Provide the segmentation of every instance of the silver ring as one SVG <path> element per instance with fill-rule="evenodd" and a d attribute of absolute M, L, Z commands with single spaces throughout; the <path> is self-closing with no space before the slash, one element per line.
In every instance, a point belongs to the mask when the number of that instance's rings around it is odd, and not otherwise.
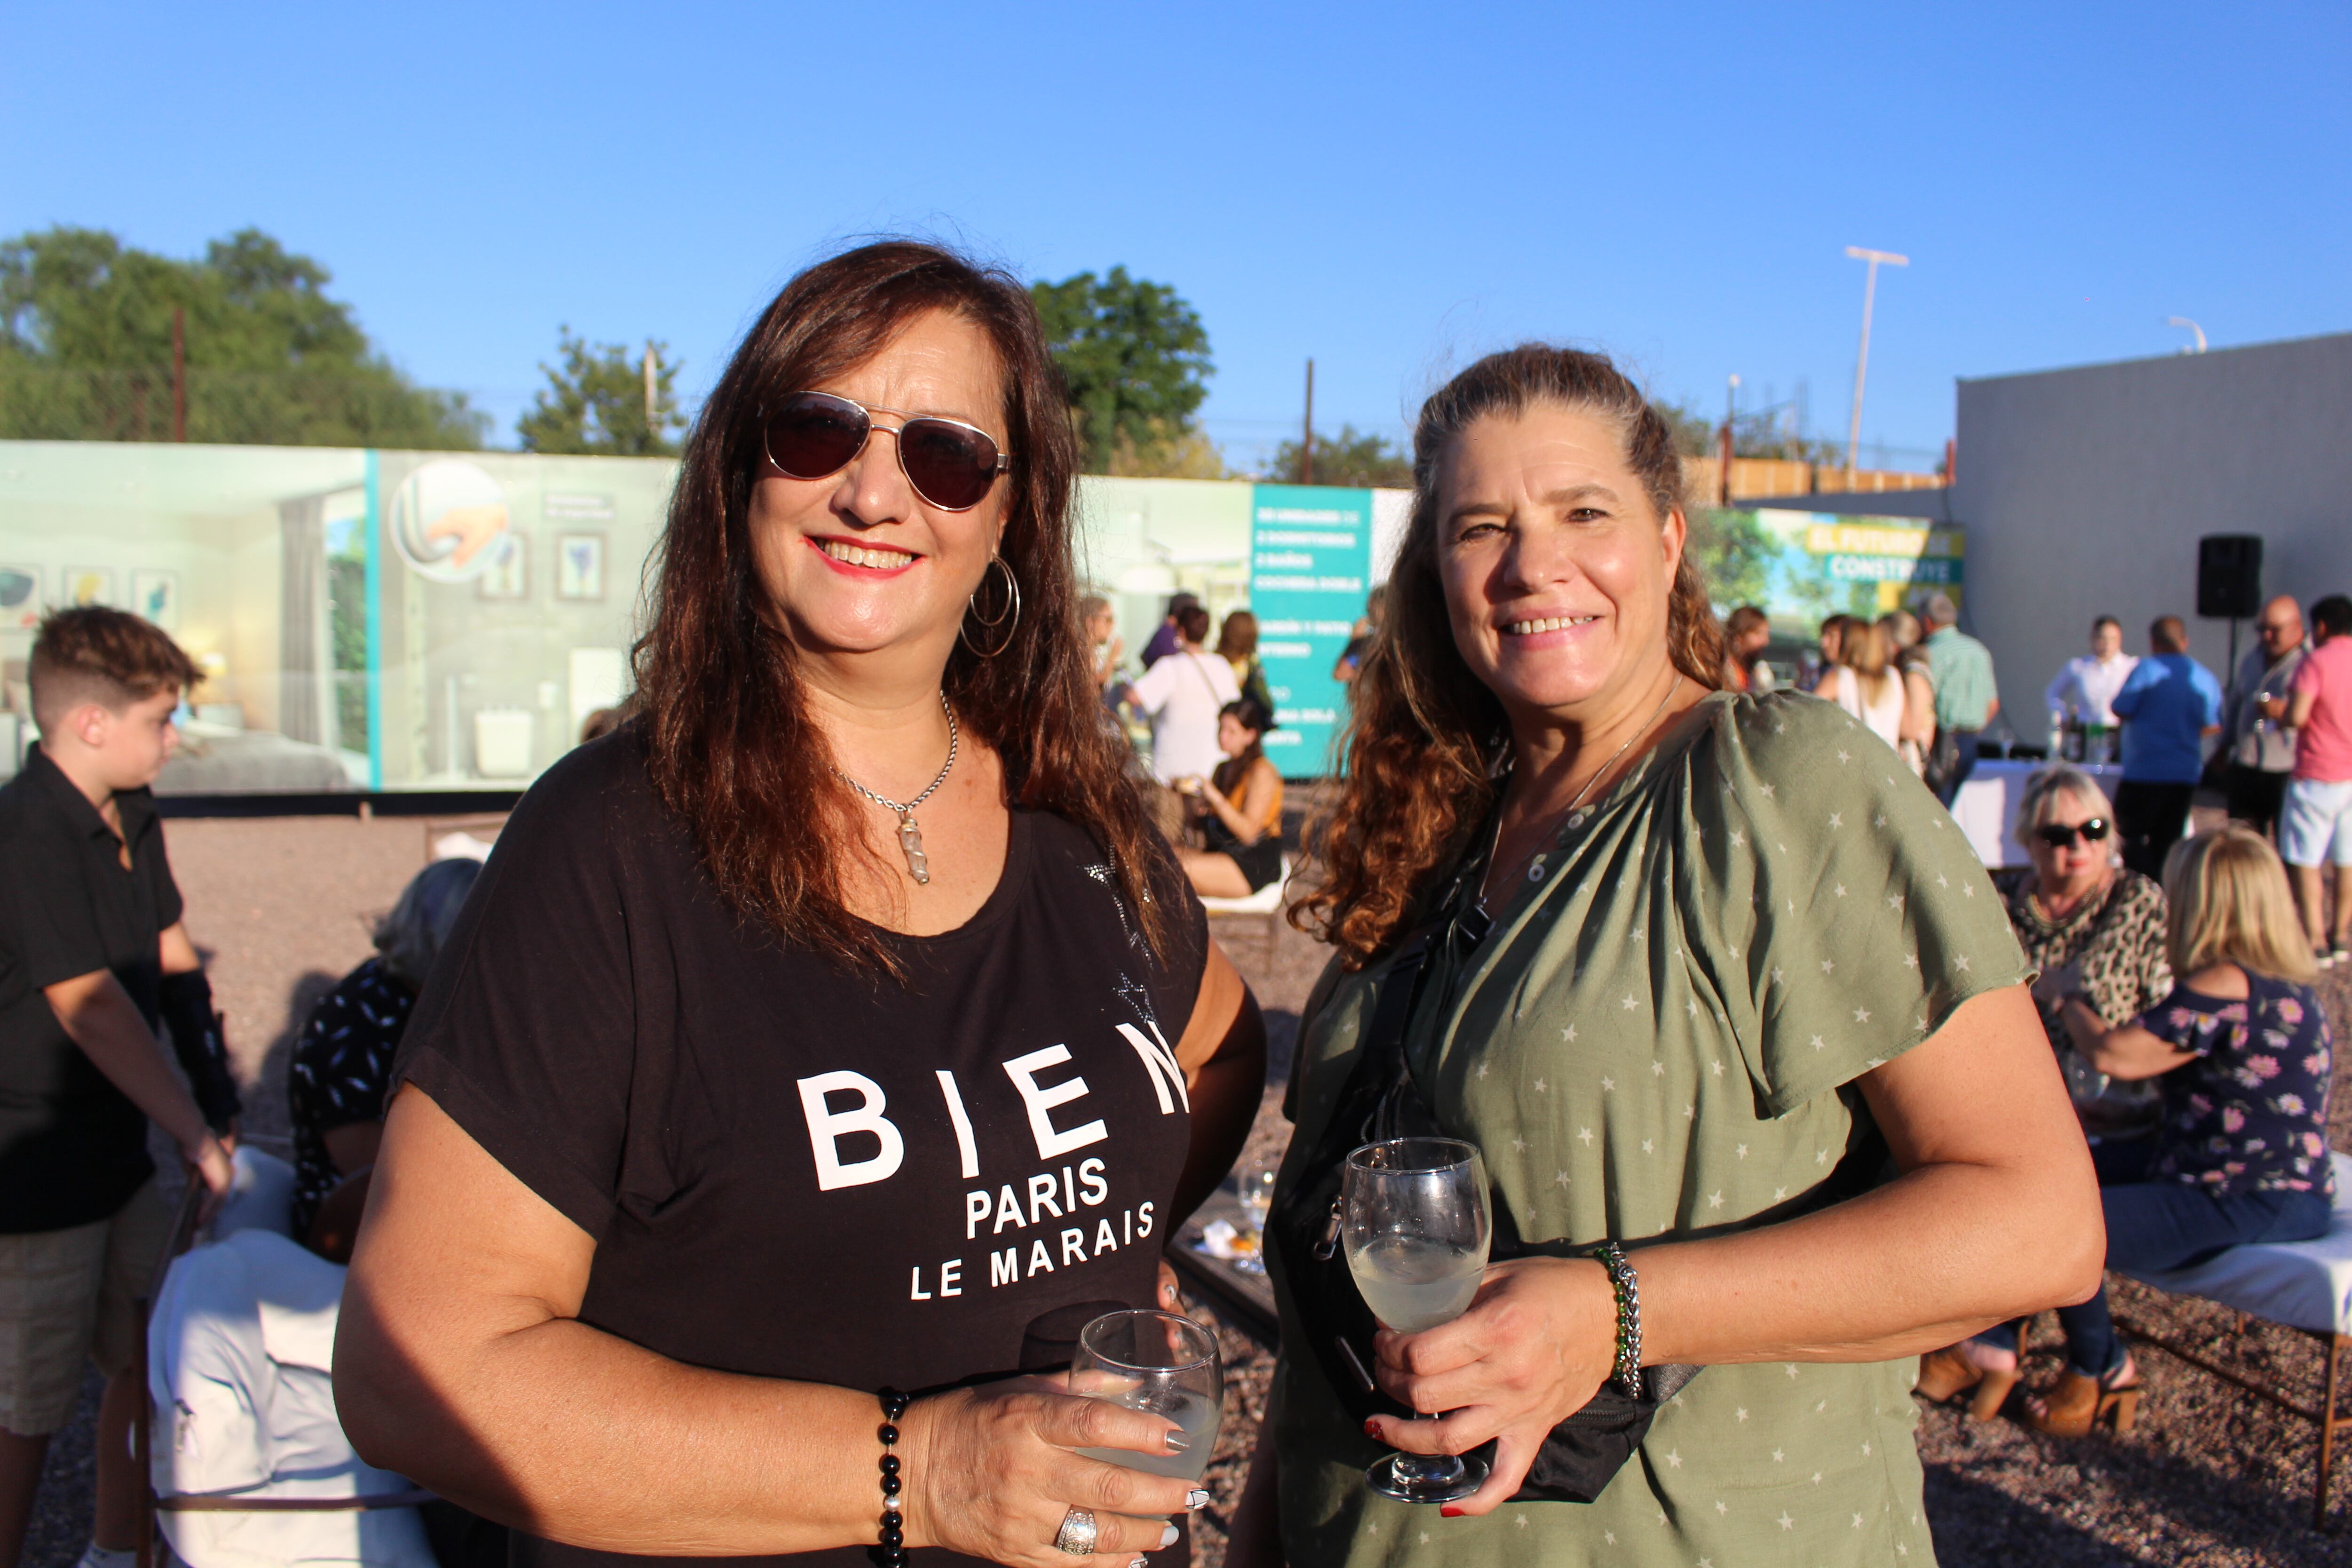
<path fill-rule="evenodd" d="M 1074 1556 L 1085 1556 L 1096 1552 L 1099 1533 L 1095 1516 L 1090 1510 L 1072 1506 L 1066 1513 L 1052 1543 L 1060 1551 Z"/>

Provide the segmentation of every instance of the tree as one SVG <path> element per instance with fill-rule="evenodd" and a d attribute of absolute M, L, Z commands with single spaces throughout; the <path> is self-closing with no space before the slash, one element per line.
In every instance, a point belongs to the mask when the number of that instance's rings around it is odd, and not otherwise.
<path fill-rule="evenodd" d="M 478 447 L 486 421 L 461 395 L 418 387 L 372 347 L 348 306 L 325 293 L 332 276 L 320 264 L 252 227 L 210 243 L 202 261 L 183 261 L 128 247 L 110 232 L 62 226 L 0 242 L 0 436 L 31 438 L 161 440 L 173 434 L 173 321 L 181 322 L 189 439 L 289 445 L 369 445 L 431 448 Z"/>
<path fill-rule="evenodd" d="M 1131 278 L 1120 265 L 1101 279 L 1087 271 L 1056 283 L 1039 280 L 1031 287 L 1049 345 L 1060 367 L 1089 472 L 1108 473 L 1124 444 L 1131 462 L 1148 467 L 1193 432 L 1192 418 L 1205 396 L 1205 378 L 1213 373 L 1207 333 L 1196 311 L 1169 285 Z"/>
<path fill-rule="evenodd" d="M 679 448 L 675 437 L 687 424 L 677 406 L 674 385 L 677 370 L 662 342 L 648 341 L 647 351 L 655 356 L 655 407 L 648 420 L 643 360 L 621 344 L 591 344 L 564 327 L 559 329 L 561 367 L 541 364 L 549 384 L 536 395 L 532 407 L 518 420 L 517 432 L 526 450 L 551 454 L 623 456 L 674 456 Z"/>
<path fill-rule="evenodd" d="M 1780 543 L 1762 528 L 1754 511 L 1698 507 L 1690 512 L 1687 549 L 1707 579 L 1710 597 L 1718 609 L 1747 604 L 1763 604 L 1768 597 L 1770 567 L 1780 552 Z"/>
<path fill-rule="evenodd" d="M 1350 425 L 1343 424 L 1337 436 L 1318 436 L 1314 441 L 1312 476 L 1315 484 L 1353 488 L 1411 489 L 1413 482 L 1411 460 L 1402 450 L 1376 433 L 1360 433 Z M 1301 473 L 1300 442 L 1286 441 L 1277 446 L 1270 465 L 1270 477 L 1282 481 L 1295 481 Z"/>

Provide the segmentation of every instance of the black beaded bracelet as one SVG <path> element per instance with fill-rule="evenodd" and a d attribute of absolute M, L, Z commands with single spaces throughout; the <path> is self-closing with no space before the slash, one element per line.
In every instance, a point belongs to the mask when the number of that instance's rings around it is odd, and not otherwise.
<path fill-rule="evenodd" d="M 1616 1335 L 1614 1377 L 1619 1386 L 1630 1398 L 1642 1399 L 1642 1334 L 1637 1278 L 1621 1246 L 1611 1240 L 1591 1250 L 1590 1256 L 1603 1267 L 1611 1280 L 1615 1301 Z"/>
<path fill-rule="evenodd" d="M 897 1424 L 910 1402 L 908 1395 L 887 1385 L 877 1392 L 885 1419 L 877 1431 L 884 1450 L 878 1462 L 881 1478 L 882 1509 L 878 1545 L 868 1552 L 869 1558 L 882 1568 L 906 1568 L 908 1559 L 904 1546 L 901 1461 L 893 1450 L 900 1434 Z"/>

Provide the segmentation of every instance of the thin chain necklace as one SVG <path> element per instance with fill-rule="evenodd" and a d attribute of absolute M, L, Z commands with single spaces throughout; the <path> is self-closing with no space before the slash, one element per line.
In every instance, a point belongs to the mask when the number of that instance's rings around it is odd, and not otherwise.
<path fill-rule="evenodd" d="M 1679 690 L 1685 678 L 1677 673 L 1674 683 L 1643 724 L 1628 737 L 1602 765 L 1591 775 L 1566 806 L 1549 819 L 1552 823 L 1565 817 L 1571 828 L 1581 826 L 1583 818 L 1577 809 L 1602 777 L 1607 774 L 1635 741 L 1644 735 Z M 1482 878 L 1478 904 L 1483 909 L 1486 903 L 1486 878 Z M 1498 849 L 1501 832 L 1501 815 L 1497 812 L 1495 847 Z M 1492 873 L 1494 863 L 1493 853 L 1490 849 L 1488 878 Z"/>
<path fill-rule="evenodd" d="M 898 834 L 912 880 L 919 885 L 927 885 L 929 879 L 927 858 L 920 831 L 912 815 L 947 780 L 958 754 L 959 736 L 955 717 L 942 689 L 940 697 L 950 732 L 950 746 L 946 761 L 930 784 L 910 801 L 901 804 L 877 794 L 836 767 L 830 768 L 834 774 L 864 797 L 895 814 L 898 818 Z"/>

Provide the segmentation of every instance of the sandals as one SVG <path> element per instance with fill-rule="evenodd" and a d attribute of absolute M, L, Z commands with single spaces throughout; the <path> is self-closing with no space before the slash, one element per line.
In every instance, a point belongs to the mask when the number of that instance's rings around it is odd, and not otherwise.
<path fill-rule="evenodd" d="M 2024 1423 L 2044 1436 L 2078 1439 L 2100 1425 L 2109 1425 L 2117 1436 L 2130 1433 L 2142 1390 L 2136 1375 L 2128 1384 L 2109 1382 L 2131 1370 L 2129 1363 L 2101 1377 L 2094 1377 L 2070 1367 L 2046 1391 L 2027 1396 Z"/>
<path fill-rule="evenodd" d="M 1978 1424 L 1989 1423 L 1998 1415 L 2019 1379 L 2018 1371 L 1990 1372 L 1977 1365 L 1959 1346 L 1948 1346 L 1923 1357 L 1914 1392 L 1934 1403 L 1942 1404 L 1963 1393 L 1973 1391 L 1968 1404 L 1968 1418 Z"/>

